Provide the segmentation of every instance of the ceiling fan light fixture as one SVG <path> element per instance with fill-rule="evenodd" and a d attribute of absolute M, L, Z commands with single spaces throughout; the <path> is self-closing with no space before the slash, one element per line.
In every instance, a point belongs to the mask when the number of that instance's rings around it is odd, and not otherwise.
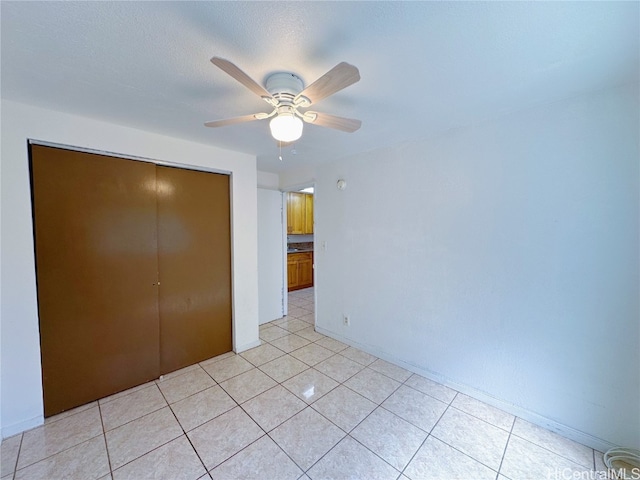
<path fill-rule="evenodd" d="M 279 114 L 271 120 L 269 124 L 272 136 L 275 139 L 282 142 L 292 142 L 297 140 L 301 137 L 303 129 L 303 123 L 301 119 L 292 114 L 284 113 L 286 114 Z"/>

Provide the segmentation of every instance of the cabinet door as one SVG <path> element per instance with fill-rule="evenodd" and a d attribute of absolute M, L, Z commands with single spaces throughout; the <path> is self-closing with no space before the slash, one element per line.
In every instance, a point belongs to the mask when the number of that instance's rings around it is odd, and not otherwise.
<path fill-rule="evenodd" d="M 312 253 L 302 254 L 302 255 L 298 262 L 298 273 L 299 277 L 298 286 L 302 288 L 313 286 L 313 262 Z"/>
<path fill-rule="evenodd" d="M 287 265 L 288 289 L 289 290 L 295 289 L 298 285 L 298 264 L 297 259 L 295 254 L 288 254 Z"/>
<path fill-rule="evenodd" d="M 157 277 L 158 273 L 156 227 L 156 170 L 153 164 L 49 147 L 31 145 L 31 164 L 38 304 L 45 417 L 49 416 L 149 381 L 159 377 L 158 341 L 159 337 Z"/>
<path fill-rule="evenodd" d="M 314 230 L 314 224 L 313 203 L 314 199 L 313 195 L 307 194 L 305 196 L 305 229 L 304 233 L 309 234 L 313 234 Z"/>
<path fill-rule="evenodd" d="M 306 206 L 304 193 L 290 192 L 287 196 L 287 230 L 289 234 L 303 234 L 305 227 L 305 210 Z"/>
<path fill-rule="evenodd" d="M 231 265 L 230 248 L 230 204 L 228 175 L 157 166 L 158 195 L 158 257 L 160 277 L 159 295 L 160 309 L 160 373 L 165 374 L 232 350 Z"/>

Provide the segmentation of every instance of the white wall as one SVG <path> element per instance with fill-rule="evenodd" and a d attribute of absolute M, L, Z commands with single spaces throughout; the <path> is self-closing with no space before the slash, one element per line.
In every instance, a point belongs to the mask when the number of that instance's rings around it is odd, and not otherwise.
<path fill-rule="evenodd" d="M 279 175 L 274 173 L 259 171 L 257 171 L 257 184 L 258 188 L 270 189 L 271 190 L 279 190 Z"/>
<path fill-rule="evenodd" d="M 1 255 L 1 273 L 2 297 L 0 322 L 1 336 L 1 361 L 0 380 L 2 396 L 1 426 L 4 437 L 41 423 L 43 414 L 38 325 L 27 148 L 27 140 L 31 139 L 146 158 L 178 165 L 189 165 L 214 171 L 231 172 L 232 208 L 232 241 L 234 350 L 241 351 L 258 344 L 257 246 L 257 182 L 255 157 L 160 135 L 2 100 L 1 151 L 2 182 Z"/>
<path fill-rule="evenodd" d="M 605 448 L 609 443 L 640 447 L 639 199 L 639 153 L 638 88 L 634 85 L 532 109 L 431 139 L 353 157 L 316 169 L 315 242 L 327 241 L 326 253 L 317 248 L 317 324 L 320 330 L 552 428 L 592 446 Z M 347 179 L 347 189 L 339 192 L 335 186 L 337 178 Z M 351 327 L 342 326 L 342 313 L 351 315 Z"/>

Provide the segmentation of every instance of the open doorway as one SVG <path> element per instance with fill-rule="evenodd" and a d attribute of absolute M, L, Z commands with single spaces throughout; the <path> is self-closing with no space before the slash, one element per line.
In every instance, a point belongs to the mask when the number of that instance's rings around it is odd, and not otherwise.
<path fill-rule="evenodd" d="M 311 305 L 311 309 L 306 315 L 310 315 L 311 323 L 315 324 L 314 292 L 315 280 L 315 265 L 314 256 L 315 252 L 314 231 L 314 186 L 306 186 L 285 193 L 286 217 L 286 253 L 285 276 L 287 283 L 285 299 L 287 316 L 293 313 L 302 314 L 297 310 L 302 302 L 307 309 Z"/>

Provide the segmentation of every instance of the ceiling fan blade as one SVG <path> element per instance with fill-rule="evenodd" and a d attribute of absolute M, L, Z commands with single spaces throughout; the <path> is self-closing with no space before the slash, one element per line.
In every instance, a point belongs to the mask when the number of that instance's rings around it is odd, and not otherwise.
<path fill-rule="evenodd" d="M 359 129 L 362 123 L 360 120 L 341 117 L 324 113 L 307 111 L 302 118 L 305 122 L 321 126 L 335 129 L 351 133 Z"/>
<path fill-rule="evenodd" d="M 310 105 L 347 87 L 360 80 L 360 74 L 356 67 L 345 62 L 342 62 L 334 67 L 310 85 L 297 95 L 296 100 L 303 97 L 309 100 Z"/>
<path fill-rule="evenodd" d="M 248 115 L 220 120 L 207 122 L 204 125 L 208 127 L 219 127 L 241 123 L 247 122 L 260 119 L 266 117 L 262 117 L 263 114 L 252 114 Z"/>
<path fill-rule="evenodd" d="M 267 98 L 271 99 L 271 94 L 233 63 L 225 59 L 218 57 L 212 57 L 211 62 L 257 95 L 263 98 Z"/>

